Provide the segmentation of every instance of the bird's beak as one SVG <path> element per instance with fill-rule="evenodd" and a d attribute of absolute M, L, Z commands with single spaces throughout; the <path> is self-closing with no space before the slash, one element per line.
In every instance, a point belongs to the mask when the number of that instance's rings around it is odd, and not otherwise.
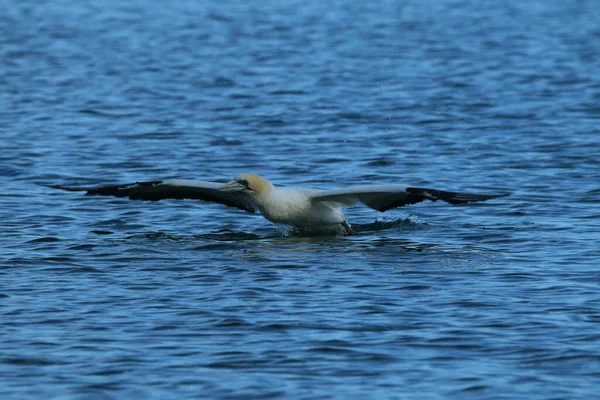
<path fill-rule="evenodd" d="M 236 180 L 232 180 L 218 187 L 218 190 L 226 192 L 240 192 L 247 188 L 245 186 Z"/>

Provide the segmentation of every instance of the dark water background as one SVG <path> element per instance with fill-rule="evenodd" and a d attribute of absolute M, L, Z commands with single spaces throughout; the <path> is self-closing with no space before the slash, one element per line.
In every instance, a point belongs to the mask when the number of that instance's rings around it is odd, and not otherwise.
<path fill-rule="evenodd" d="M 5 399 L 45 398 L 78 399 L 155 398 L 454 399 L 592 399 L 600 393 L 600 129 L 600 8 L 597 1 L 384 1 L 359 2 L 179 1 L 19 1 L 0 1 L 0 398 Z M 243 171 L 256 171 L 280 185 L 328 188 L 365 183 L 400 183 L 476 191 L 511 191 L 511 197 L 469 206 L 422 204 L 381 214 L 361 207 L 347 214 L 361 235 L 356 237 L 298 237 L 284 234 L 262 218 L 219 206 L 189 201 L 142 202 L 85 196 L 48 189 L 43 184 L 105 184 L 172 177 L 224 181 Z"/>

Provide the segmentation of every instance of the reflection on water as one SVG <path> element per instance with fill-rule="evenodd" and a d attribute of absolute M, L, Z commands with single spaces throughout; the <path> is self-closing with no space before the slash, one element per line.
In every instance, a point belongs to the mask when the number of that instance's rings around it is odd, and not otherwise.
<path fill-rule="evenodd" d="M 228 229 L 221 229 L 217 232 L 193 235 L 194 238 L 201 239 L 223 241 L 254 240 L 276 238 L 319 238 L 315 240 L 322 241 L 332 238 L 348 236 L 342 226 L 334 235 L 330 232 L 326 233 L 309 229 L 299 229 L 298 227 L 281 224 L 273 224 L 274 230 L 263 236 L 256 234 Z M 372 223 L 358 224 L 351 225 L 356 231 L 368 236 L 377 234 L 377 232 L 386 231 L 408 231 L 416 229 L 423 229 L 427 227 L 426 223 L 420 221 L 418 217 L 400 218 L 393 219 L 388 217 L 384 219 L 380 218 Z M 172 234 L 164 232 L 148 232 L 141 235 L 147 239 L 162 240 L 183 240 L 189 237 L 185 235 Z M 113 232 L 103 231 L 92 231 L 99 234 L 110 234 Z M 129 236 L 133 239 L 140 235 L 139 234 Z"/>

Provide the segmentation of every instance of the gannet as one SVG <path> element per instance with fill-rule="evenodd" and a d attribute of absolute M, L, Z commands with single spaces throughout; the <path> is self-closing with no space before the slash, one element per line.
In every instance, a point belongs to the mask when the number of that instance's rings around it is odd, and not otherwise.
<path fill-rule="evenodd" d="M 472 194 L 417 187 L 400 184 L 378 185 L 359 185 L 333 190 L 321 190 L 305 188 L 278 188 L 266 179 L 256 174 L 244 173 L 224 184 L 204 181 L 177 179 L 161 180 L 95 187 L 76 187 L 56 185 L 50 187 L 70 191 L 85 191 L 90 195 L 103 195 L 129 198 L 136 200 L 192 199 L 218 203 L 252 213 L 259 212 L 268 220 L 274 223 L 294 226 L 298 229 L 333 233 L 342 227 L 348 235 L 356 235 L 343 214 L 342 209 L 360 203 L 381 212 L 426 200 L 436 201 L 440 200 L 452 204 L 461 204 L 482 201 L 508 195 L 506 194 Z"/>

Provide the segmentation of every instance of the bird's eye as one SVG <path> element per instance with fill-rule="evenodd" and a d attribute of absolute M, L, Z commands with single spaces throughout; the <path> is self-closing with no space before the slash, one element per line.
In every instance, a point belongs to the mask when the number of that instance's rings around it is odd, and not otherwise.
<path fill-rule="evenodd" d="M 250 188 L 248 180 L 244 179 L 241 179 L 237 181 L 247 189 L 252 191 L 252 189 Z"/>

